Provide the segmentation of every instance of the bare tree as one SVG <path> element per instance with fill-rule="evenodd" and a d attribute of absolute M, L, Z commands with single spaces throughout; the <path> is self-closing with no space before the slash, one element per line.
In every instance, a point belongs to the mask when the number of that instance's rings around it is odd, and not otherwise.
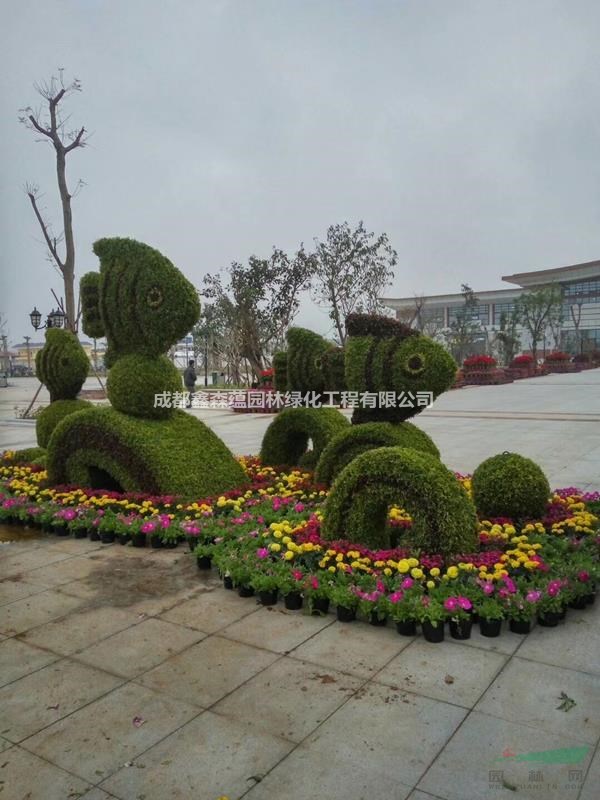
<path fill-rule="evenodd" d="M 539 342 L 545 341 L 546 332 L 549 327 L 555 332 L 559 329 L 562 316 L 563 293 L 561 288 L 552 285 L 532 290 L 521 295 L 515 304 L 522 324 L 529 334 L 531 351 L 535 362 L 537 364 L 538 346 Z"/>
<path fill-rule="evenodd" d="M 19 122 L 40 136 L 35 140 L 50 144 L 55 152 L 58 188 L 61 202 L 63 227 L 61 235 L 55 236 L 50 222 L 46 219 L 40 206 L 41 195 L 37 184 L 27 182 L 25 190 L 43 235 L 50 263 L 61 273 L 64 286 L 64 303 L 62 309 L 66 316 L 66 326 L 73 331 L 77 331 L 77 318 L 74 283 L 75 267 L 75 251 L 71 204 L 72 199 L 83 185 L 81 179 L 72 194 L 69 189 L 66 176 L 66 164 L 68 153 L 85 146 L 87 140 L 85 127 L 70 129 L 70 115 L 63 115 L 61 102 L 71 94 L 82 90 L 78 78 L 65 85 L 62 69 L 59 69 L 59 77 L 53 76 L 49 80 L 34 84 L 34 88 L 43 100 L 38 108 L 27 107 L 20 110 Z"/>

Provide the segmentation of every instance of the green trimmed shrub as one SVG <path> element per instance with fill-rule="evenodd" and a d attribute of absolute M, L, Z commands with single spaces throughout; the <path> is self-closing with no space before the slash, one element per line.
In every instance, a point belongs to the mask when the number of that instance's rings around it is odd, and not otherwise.
<path fill-rule="evenodd" d="M 173 414 L 174 408 L 154 406 L 156 395 L 166 392 L 170 395 L 175 392 L 183 392 L 181 376 L 171 361 L 165 356 L 151 358 L 143 355 L 134 354 L 120 358 L 110 369 L 107 380 L 107 391 L 109 399 L 114 408 L 126 414 L 153 419 L 167 418 Z"/>
<path fill-rule="evenodd" d="M 377 448 L 391 446 L 409 447 L 432 455 L 439 458 L 439 451 L 429 436 L 419 428 L 409 422 L 397 423 L 373 422 L 352 426 L 348 429 L 342 431 L 330 440 L 322 452 L 315 471 L 315 481 L 329 486 L 342 469 L 361 453 Z"/>
<path fill-rule="evenodd" d="M 343 348 L 333 346 L 326 351 L 316 361 L 322 372 L 325 391 L 340 392 L 346 390 L 345 371 L 345 354 Z"/>
<path fill-rule="evenodd" d="M 478 466 L 472 476 L 472 486 L 473 498 L 480 518 L 508 517 L 516 521 L 543 517 L 550 497 L 550 487 L 547 479 L 540 467 L 533 461 L 518 454 L 505 452 L 487 459 Z"/>
<path fill-rule="evenodd" d="M 93 286 L 92 279 L 86 274 L 82 295 L 84 319 L 92 321 L 93 330 L 100 319 L 108 344 L 105 359 L 106 366 L 112 366 L 120 356 L 134 353 L 157 357 L 162 354 L 190 330 L 199 317 L 200 307 L 198 296 L 194 287 L 170 261 L 157 250 L 135 240 L 123 238 L 105 238 L 95 242 L 93 249 L 100 259 L 100 277 Z"/>
<path fill-rule="evenodd" d="M 287 359 L 287 391 L 312 392 L 321 392 L 328 389 L 324 384 L 324 377 L 320 365 L 320 357 L 331 348 L 331 344 L 321 336 L 307 329 L 301 328 L 290 328 L 287 332 L 286 336 L 288 344 Z"/>
<path fill-rule="evenodd" d="M 244 470 L 219 437 L 195 417 L 178 410 L 168 419 L 155 420 L 135 418 L 110 408 L 96 407 L 68 416 L 59 423 L 51 437 L 48 449 L 48 476 L 50 484 L 74 484 L 85 487 L 113 489 L 154 494 L 174 494 L 197 500 L 248 484 Z"/>
<path fill-rule="evenodd" d="M 269 465 L 281 465 L 298 466 L 303 459 L 303 466 L 314 465 L 328 442 L 338 433 L 349 426 L 349 422 L 339 410 L 327 407 L 317 408 L 302 408 L 283 409 L 268 427 L 263 437 L 260 455 L 262 463 Z M 309 439 L 312 441 L 312 450 L 308 450 Z"/>
<path fill-rule="evenodd" d="M 346 383 L 349 390 L 361 392 L 386 392 L 403 393 L 411 404 L 405 406 L 369 408 L 358 407 L 353 414 L 353 422 L 383 421 L 396 422 L 410 418 L 424 409 L 416 403 L 416 392 L 431 392 L 434 399 L 452 386 L 456 372 L 456 363 L 442 346 L 395 320 L 374 315 L 352 314 L 347 318 L 346 365 Z"/>
<path fill-rule="evenodd" d="M 440 553 L 446 556 L 462 552 L 473 552 L 479 549 L 475 509 L 464 488 L 452 473 L 433 455 L 407 448 L 385 447 L 362 453 L 346 466 L 334 482 L 325 504 L 322 534 L 325 539 L 332 540 L 346 538 L 351 542 L 375 549 L 385 549 L 391 547 L 389 529 L 386 523 L 389 507 L 393 504 L 401 505 L 412 517 L 412 526 L 404 534 L 407 543 L 428 553 Z"/>
<path fill-rule="evenodd" d="M 100 314 L 99 308 L 100 300 L 100 273 L 96 272 L 89 272 L 82 276 L 79 286 L 80 292 L 82 315 L 82 328 L 84 333 L 88 336 L 94 339 L 105 337 L 105 331 Z"/>
<path fill-rule="evenodd" d="M 275 390 L 284 393 L 287 391 L 287 385 L 288 381 L 287 376 L 287 351 L 280 351 L 275 353 L 272 360 L 272 365 L 274 372 L 274 386 Z"/>
<path fill-rule="evenodd" d="M 46 450 L 42 447 L 32 447 L 15 451 L 13 457 L 9 460 L 9 464 L 24 465 L 36 464 L 44 466 L 46 457 Z"/>
<path fill-rule="evenodd" d="M 36 433 L 38 445 L 42 448 L 47 448 L 52 433 L 56 426 L 64 417 L 75 412 L 91 407 L 91 403 L 87 401 L 78 399 L 68 399 L 64 400 L 56 400 L 40 411 L 36 418 Z"/>
<path fill-rule="evenodd" d="M 36 355 L 36 370 L 38 378 L 48 389 L 51 401 L 73 399 L 77 396 L 88 374 L 89 368 L 89 360 L 77 338 L 71 331 L 57 328 L 52 328 L 46 331 L 46 342 L 44 346 Z"/>

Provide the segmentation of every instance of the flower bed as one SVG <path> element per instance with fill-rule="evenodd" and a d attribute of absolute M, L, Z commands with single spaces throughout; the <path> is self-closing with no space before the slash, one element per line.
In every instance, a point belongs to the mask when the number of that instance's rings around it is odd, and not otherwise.
<path fill-rule="evenodd" d="M 542 518 L 517 523 L 508 519 L 482 519 L 478 522 L 480 551 L 449 556 L 412 550 L 404 542 L 412 523 L 405 511 L 395 506 L 389 512 L 390 548 L 378 551 L 343 540 L 326 542 L 321 535 L 322 511 L 327 491 L 313 482 L 311 473 L 294 470 L 287 472 L 264 466 L 255 458 L 239 459 L 250 480 L 249 487 L 193 502 L 182 502 L 178 497 L 123 494 L 70 487 L 44 488 L 45 473 L 41 467 L 15 465 L 7 453 L 0 463 L 0 522 L 39 527 L 55 535 L 88 536 L 108 543 L 116 540 L 131 546 L 173 547 L 186 540 L 201 571 L 212 568 L 218 570 L 226 586 L 269 606 L 282 598 L 287 609 L 304 609 L 306 613 L 326 613 L 333 605 L 340 621 L 351 621 L 357 617 L 375 625 L 395 624 L 400 635 L 414 635 L 418 626 L 428 641 L 441 641 L 447 626 L 453 638 L 467 638 L 476 623 L 484 636 L 498 636 L 505 623 L 515 631 L 527 632 L 533 621 L 549 626 L 557 625 L 571 607 L 584 609 L 595 600 L 595 588 L 600 572 L 600 493 L 584 494 L 573 488 L 556 491 L 549 499 Z M 470 492 L 470 478 L 457 475 L 457 479 Z"/>
<path fill-rule="evenodd" d="M 578 363 L 571 361 L 571 356 L 567 353 L 560 351 L 555 351 L 545 355 L 544 364 L 548 371 L 558 373 L 567 373 L 579 371 L 583 367 Z"/>

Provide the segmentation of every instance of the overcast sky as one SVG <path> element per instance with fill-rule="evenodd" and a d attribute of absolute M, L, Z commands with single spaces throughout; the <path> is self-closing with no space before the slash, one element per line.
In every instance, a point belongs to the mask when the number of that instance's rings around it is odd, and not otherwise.
<path fill-rule="evenodd" d="M 17 123 L 18 108 L 36 103 L 33 82 L 61 68 L 82 80 L 83 92 L 68 99 L 73 122 L 94 132 L 89 146 L 70 155 L 68 168 L 71 185 L 80 177 L 88 184 L 73 205 L 78 275 L 98 265 L 90 247 L 97 237 L 131 236 L 161 249 L 199 288 L 203 277 L 251 254 L 268 255 L 273 245 L 289 250 L 324 235 L 329 224 L 362 219 L 370 230 L 387 232 L 399 255 L 391 296 L 458 291 L 462 281 L 480 290 L 502 287 L 501 275 L 600 259 L 600 4 L 595 0 L 129 0 L 4 0 L 2 17 L 0 139 L 2 143 L 0 304 L 13 343 L 31 332 L 28 315 L 34 304 L 46 314 L 53 304 L 50 287 L 60 290 L 60 280 L 45 261 L 40 235 L 21 185 L 29 179 L 43 187 L 49 215 L 61 227 L 52 150 Z M 327 333 L 326 313 L 304 304 L 298 321 Z"/>

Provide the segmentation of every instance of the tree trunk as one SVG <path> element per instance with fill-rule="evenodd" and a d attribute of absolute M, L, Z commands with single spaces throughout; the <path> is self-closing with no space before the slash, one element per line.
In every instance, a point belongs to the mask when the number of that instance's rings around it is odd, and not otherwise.
<path fill-rule="evenodd" d="M 64 147 L 60 146 L 57 150 L 57 176 L 63 214 L 63 223 L 65 242 L 65 257 L 62 271 L 64 284 L 65 298 L 66 327 L 72 331 L 76 331 L 75 295 L 74 286 L 75 262 L 75 250 L 72 221 L 71 198 L 66 181 L 66 159 Z"/>

